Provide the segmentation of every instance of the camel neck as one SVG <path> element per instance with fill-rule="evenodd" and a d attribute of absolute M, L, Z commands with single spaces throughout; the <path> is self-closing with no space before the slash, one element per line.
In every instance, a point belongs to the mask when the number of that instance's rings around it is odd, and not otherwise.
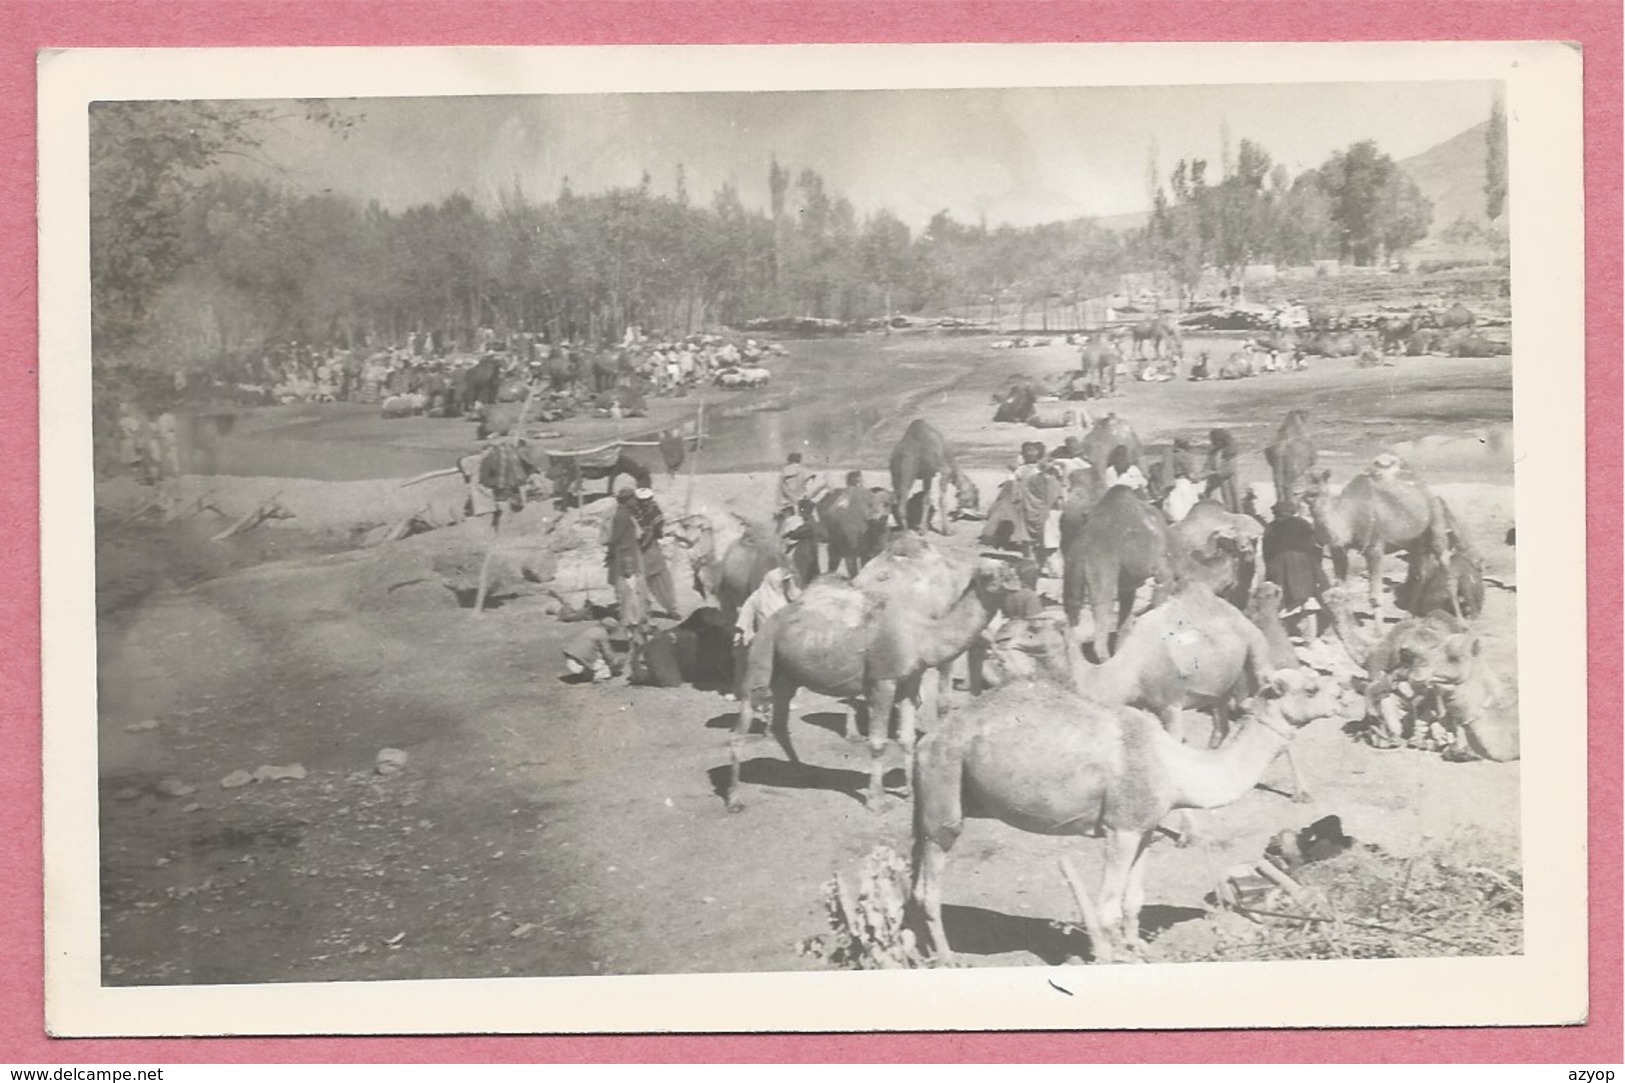
<path fill-rule="evenodd" d="M 1091 664 L 1079 652 L 1079 656 L 1073 658 L 1073 682 L 1079 693 L 1088 698 L 1107 704 L 1126 704 L 1133 698 L 1135 691 L 1136 675 L 1122 660 L 1124 655 L 1114 655 L 1101 664 Z"/>
<path fill-rule="evenodd" d="M 1217 808 L 1237 800 L 1255 786 L 1286 744 L 1286 738 L 1256 720 L 1247 722 L 1218 750 L 1203 749 L 1185 745 L 1163 732 L 1161 742 L 1167 767 L 1177 789 L 1176 808 Z"/>
<path fill-rule="evenodd" d="M 929 633 L 920 651 L 921 660 L 929 667 L 942 665 L 969 649 L 991 620 L 994 609 L 994 604 L 983 598 L 974 579 L 949 610 L 939 619 L 925 621 Z"/>

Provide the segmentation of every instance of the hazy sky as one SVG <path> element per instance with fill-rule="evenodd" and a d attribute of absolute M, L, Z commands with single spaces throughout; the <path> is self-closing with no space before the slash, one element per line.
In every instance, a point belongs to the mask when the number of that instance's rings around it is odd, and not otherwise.
<path fill-rule="evenodd" d="M 1397 159 L 1418 153 L 1488 118 L 1491 83 L 1449 82 L 1176 87 L 646 94 L 392 99 L 364 99 L 347 106 L 364 117 L 345 141 L 302 125 L 286 125 L 263 148 L 288 183 L 307 188 L 331 188 L 398 209 L 461 190 L 484 204 L 516 183 L 533 196 L 551 199 L 567 175 L 577 194 L 636 183 L 647 169 L 657 191 L 671 192 L 681 162 L 693 200 L 705 203 L 722 183 L 733 182 L 748 206 L 766 207 L 769 156 L 796 173 L 809 166 L 865 213 L 887 205 L 914 228 L 943 208 L 962 220 L 1017 224 L 1146 210 L 1148 157 L 1153 139 L 1163 177 L 1180 157 L 1206 157 L 1215 176 L 1225 124 L 1234 143 L 1250 137 L 1295 172 L 1321 163 L 1332 150 L 1369 137 Z"/>

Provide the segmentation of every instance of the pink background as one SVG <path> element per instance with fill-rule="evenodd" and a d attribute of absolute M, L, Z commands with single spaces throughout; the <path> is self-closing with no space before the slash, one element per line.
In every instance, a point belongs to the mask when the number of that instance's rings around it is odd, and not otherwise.
<path fill-rule="evenodd" d="M 0 1063 L 708 1061 L 1519 1062 L 1590 1064 L 1621 1063 L 1621 550 L 1621 277 L 1621 6 L 1612 2 L 1244 2 L 1101 0 L 1092 3 L 858 2 L 733 3 L 353 2 L 0 2 L 0 239 L 0 313 L 9 332 L 0 336 L 0 460 L 14 464 L 0 482 L 0 534 L 12 588 L 0 596 L 0 627 L 8 628 L 14 650 L 0 664 L 0 794 Z M 1585 49 L 1588 383 L 1590 651 L 1591 951 L 1589 1026 L 1551 1029 L 601 1037 L 51 1040 L 44 1035 L 41 874 L 35 221 L 35 52 L 49 46 L 466 45 L 842 42 L 1312 40 L 1469 40 L 1532 39 L 1580 41 Z M 1538 861 L 1538 840 L 1529 840 L 1529 858 Z"/>

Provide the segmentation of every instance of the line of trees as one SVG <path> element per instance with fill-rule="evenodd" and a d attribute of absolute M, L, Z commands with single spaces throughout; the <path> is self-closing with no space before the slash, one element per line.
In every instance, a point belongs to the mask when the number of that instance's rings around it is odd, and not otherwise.
<path fill-rule="evenodd" d="M 462 194 L 397 212 L 331 192 L 310 193 L 219 167 L 232 157 L 254 158 L 270 124 L 319 124 L 342 131 L 365 121 L 311 102 L 289 111 L 230 102 L 107 102 L 91 111 L 92 306 L 96 357 L 175 368 L 288 340 L 345 346 L 396 341 L 409 332 L 435 331 L 442 341 L 471 343 L 481 327 L 592 341 L 617 337 L 629 324 L 674 334 L 761 317 L 804 316 L 852 321 L 896 314 L 968 310 L 1017 315 L 1024 326 L 1076 321 L 1083 300 L 1113 292 L 1124 272 L 1158 269 L 1189 293 L 1209 267 L 1231 277 L 1258 260 L 1293 264 L 1334 256 L 1362 264 L 1400 253 L 1426 234 L 1432 212 L 1414 184 L 1372 143 L 1358 143 L 1294 178 L 1245 138 L 1223 178 L 1210 183 L 1203 160 L 1180 161 L 1157 192 L 1149 225 L 1119 233 L 1084 219 L 1022 228 L 965 223 L 939 212 L 918 234 L 886 209 L 862 216 L 815 171 L 768 163 L 769 207 L 749 209 L 732 186 L 694 202 L 679 166 L 673 195 L 657 194 L 647 174 L 638 186 L 580 195 L 566 184 L 552 200 L 511 189 L 486 209 Z"/>
<path fill-rule="evenodd" d="M 1188 297 L 1209 267 L 1234 283 L 1246 266 L 1260 261 L 1294 266 L 1329 257 L 1362 266 L 1397 257 L 1428 235 L 1433 207 L 1414 182 L 1372 141 L 1363 141 L 1333 153 L 1324 164 L 1293 177 L 1258 144 L 1242 138 L 1233 164 L 1219 182 L 1209 184 L 1205 159 L 1182 159 L 1174 166 L 1166 186 L 1157 185 L 1146 241 L 1152 262 Z"/>

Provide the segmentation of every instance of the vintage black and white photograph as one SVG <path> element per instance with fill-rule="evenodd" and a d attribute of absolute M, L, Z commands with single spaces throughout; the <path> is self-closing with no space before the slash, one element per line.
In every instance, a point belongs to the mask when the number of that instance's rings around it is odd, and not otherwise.
<path fill-rule="evenodd" d="M 1237 58 L 1224 79 L 1173 82 L 1178 65 L 1140 66 L 1134 79 L 1003 85 L 589 90 L 343 93 L 102 94 L 81 104 L 83 308 L 55 317 L 84 326 L 71 411 L 94 577 L 94 628 L 47 646 L 95 711 L 76 725 L 93 867 L 94 984 L 103 990 L 512 978 L 1012 970 L 1081 990 L 1101 972 L 1198 987 L 1220 963 L 1275 963 L 1301 981 L 1355 963 L 1380 987 L 1418 960 L 1525 959 L 1534 935 L 1524 892 L 1547 843 L 1528 834 L 1530 803 L 1520 682 L 1559 640 L 1531 621 L 1519 510 L 1574 446 L 1578 413 L 1514 418 L 1515 383 L 1580 384 L 1579 327 L 1522 294 L 1571 272 L 1578 233 L 1549 250 L 1513 228 L 1544 176 L 1509 153 L 1538 108 L 1491 62 L 1457 76 L 1333 65 L 1288 79 Z M 1544 522 L 1544 545 L 1577 545 L 1577 515 Z M 1585 724 L 1580 714 L 1536 723 L 1573 738 Z M 730 1005 L 699 1010 L 727 1030 Z"/>

